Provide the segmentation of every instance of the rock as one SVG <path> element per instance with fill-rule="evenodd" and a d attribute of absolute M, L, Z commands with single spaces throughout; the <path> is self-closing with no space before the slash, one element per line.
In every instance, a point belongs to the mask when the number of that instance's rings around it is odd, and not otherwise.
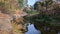
<path fill-rule="evenodd" d="M 10 16 L 6 14 L 0 13 L 0 34 L 11 34 L 12 32 L 11 33 L 12 29 L 11 18 Z"/>

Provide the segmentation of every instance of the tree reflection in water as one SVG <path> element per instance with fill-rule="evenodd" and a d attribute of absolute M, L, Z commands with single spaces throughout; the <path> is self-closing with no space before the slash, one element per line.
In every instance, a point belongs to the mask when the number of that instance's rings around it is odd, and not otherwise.
<path fill-rule="evenodd" d="M 60 34 L 60 26 L 44 26 L 40 24 L 36 24 L 38 23 L 34 24 L 34 26 L 36 29 L 41 31 L 41 34 Z"/>
<path fill-rule="evenodd" d="M 27 30 L 26 34 L 40 34 L 40 31 L 36 30 L 34 26 L 34 24 L 30 24 L 29 22 L 28 28 L 28 32 Z"/>

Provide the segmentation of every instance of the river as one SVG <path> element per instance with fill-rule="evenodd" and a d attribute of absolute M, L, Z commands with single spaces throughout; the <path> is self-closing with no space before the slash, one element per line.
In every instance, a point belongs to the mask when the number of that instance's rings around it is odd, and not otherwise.
<path fill-rule="evenodd" d="M 30 22 L 28 26 L 27 25 L 28 29 L 28 31 L 24 34 L 40 34 L 40 31 L 36 30 L 34 26 L 34 24 L 30 24 Z"/>
<path fill-rule="evenodd" d="M 30 24 L 30 22 L 28 26 L 27 25 L 28 29 L 28 31 L 24 34 L 41 34 L 41 32 L 39 30 L 35 29 L 34 24 Z M 57 33 L 60 34 L 60 32 Z"/>

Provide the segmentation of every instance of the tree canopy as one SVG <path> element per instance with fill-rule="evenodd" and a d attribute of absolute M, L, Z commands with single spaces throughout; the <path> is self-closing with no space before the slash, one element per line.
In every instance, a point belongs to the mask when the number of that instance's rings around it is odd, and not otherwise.
<path fill-rule="evenodd" d="M 50 0 L 47 0 L 48 1 L 40 2 L 40 1 L 38 1 L 34 4 L 34 9 L 37 10 L 37 13 L 39 11 L 39 14 L 38 15 L 35 15 L 30 17 L 30 22 L 39 23 L 44 25 L 46 25 L 46 24 L 50 24 L 50 25 L 56 25 L 56 26 L 60 26 L 60 25 L 59 25 L 60 24 L 60 10 L 59 9 L 60 9 L 60 4 L 57 3 L 58 3 L 51 0 L 51 1 Z M 58 23 L 59 23 L 59 24 Z"/>

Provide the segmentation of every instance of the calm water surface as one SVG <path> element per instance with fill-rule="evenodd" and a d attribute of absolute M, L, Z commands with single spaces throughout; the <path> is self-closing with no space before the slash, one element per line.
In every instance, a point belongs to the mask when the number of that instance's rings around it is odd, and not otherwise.
<path fill-rule="evenodd" d="M 30 22 L 28 26 L 27 25 L 28 29 L 28 31 L 24 34 L 40 34 L 41 32 L 35 29 L 34 24 L 30 24 Z M 60 31 L 57 33 L 60 34 Z"/>
<path fill-rule="evenodd" d="M 26 34 L 40 34 L 40 31 L 36 30 L 33 24 L 30 24 L 26 27 L 28 27 L 28 32 L 27 30 Z"/>

